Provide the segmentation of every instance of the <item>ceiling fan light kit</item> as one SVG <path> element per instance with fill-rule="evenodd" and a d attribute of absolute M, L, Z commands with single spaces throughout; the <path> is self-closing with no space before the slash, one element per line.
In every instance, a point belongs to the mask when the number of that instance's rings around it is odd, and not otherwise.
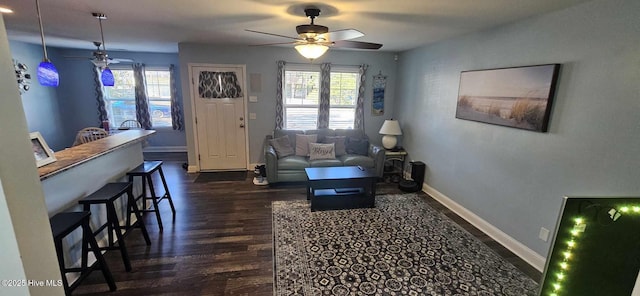
<path fill-rule="evenodd" d="M 59 75 L 57 70 L 55 66 L 48 58 L 44 36 L 43 28 L 40 11 L 39 0 L 36 0 L 36 6 L 37 14 L 40 30 L 43 49 L 43 61 L 39 65 L 37 70 L 37 74 L 38 80 L 41 85 L 46 86 L 57 87 L 59 84 Z"/>
<path fill-rule="evenodd" d="M 308 59 L 313 60 L 318 58 L 324 54 L 328 49 L 329 47 L 324 45 L 312 43 L 307 43 L 309 44 L 303 44 L 297 45 L 294 47 L 299 54 Z"/>

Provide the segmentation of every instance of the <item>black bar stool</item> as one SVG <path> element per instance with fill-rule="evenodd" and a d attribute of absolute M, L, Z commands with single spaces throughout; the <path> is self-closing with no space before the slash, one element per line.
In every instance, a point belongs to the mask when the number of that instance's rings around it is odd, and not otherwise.
<path fill-rule="evenodd" d="M 136 202 L 141 198 L 143 199 L 143 207 L 142 212 L 155 212 L 160 231 L 164 230 L 163 229 L 162 221 L 158 205 L 161 200 L 168 199 L 173 214 L 173 218 L 175 221 L 175 208 L 163 173 L 162 168 L 163 161 L 145 161 L 141 164 L 127 173 L 130 182 L 133 182 L 136 176 L 142 177 L 142 194 L 134 198 Z M 155 171 L 159 172 L 165 192 L 162 196 L 157 196 L 154 188 L 152 175 Z M 146 209 L 148 199 L 152 199 L 153 209 Z M 148 185 L 150 196 L 147 196 L 146 189 Z"/>
<path fill-rule="evenodd" d="M 107 219 L 106 223 L 100 226 L 94 233 L 95 236 L 106 228 L 108 232 L 108 245 L 104 247 L 100 247 L 100 250 L 110 250 L 119 249 L 121 253 L 126 271 L 131 271 L 131 266 L 126 247 L 122 230 L 123 226 L 121 226 L 115 209 L 114 201 L 124 194 L 127 193 L 127 213 L 133 212 L 136 216 L 137 220 L 136 224 L 141 230 L 147 245 L 151 244 L 142 216 L 141 212 L 138 208 L 133 196 L 132 189 L 132 185 L 129 181 L 125 183 L 109 183 L 90 195 L 79 201 L 84 207 L 84 211 L 90 211 L 90 205 L 106 205 Z M 113 238 L 114 230 L 118 241 L 116 247 Z"/>
<path fill-rule="evenodd" d="M 95 269 L 100 268 L 111 291 L 116 291 L 116 286 L 113 277 L 99 248 L 89 224 L 91 212 L 66 212 L 57 214 L 50 219 L 50 222 L 63 283 L 66 296 L 70 294 L 80 283 L 87 276 Z M 82 227 L 82 256 L 81 267 L 77 268 L 68 268 L 65 266 L 62 242 L 63 238 L 78 228 Z M 80 272 L 80 277 L 70 287 L 67 280 L 66 274 L 71 272 Z M 91 250 L 94 254 L 97 262 L 91 266 L 88 266 L 87 257 L 88 249 L 86 248 L 87 244 L 91 247 Z"/>

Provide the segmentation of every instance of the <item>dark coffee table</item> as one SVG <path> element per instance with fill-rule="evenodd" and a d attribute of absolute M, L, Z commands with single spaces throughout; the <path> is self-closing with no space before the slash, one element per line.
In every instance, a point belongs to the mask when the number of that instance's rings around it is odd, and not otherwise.
<path fill-rule="evenodd" d="M 307 177 L 307 199 L 311 201 L 311 211 L 322 210 L 330 210 L 360 208 L 371 208 L 375 207 L 375 186 L 378 177 L 372 169 L 363 168 L 356 166 L 348 166 L 344 167 L 322 167 L 306 168 L 305 170 Z"/>

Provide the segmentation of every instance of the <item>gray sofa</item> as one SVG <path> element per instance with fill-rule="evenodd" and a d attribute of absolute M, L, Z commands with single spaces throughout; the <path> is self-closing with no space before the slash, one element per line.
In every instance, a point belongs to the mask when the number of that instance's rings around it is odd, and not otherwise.
<path fill-rule="evenodd" d="M 382 177 L 385 155 L 384 149 L 380 146 L 369 144 L 368 155 L 348 154 L 338 156 L 334 159 L 323 159 L 311 160 L 307 157 L 294 155 L 278 158 L 276 151 L 269 141 L 270 139 L 288 136 L 291 146 L 295 148 L 296 134 L 317 134 L 319 143 L 325 137 L 344 136 L 348 138 L 353 138 L 368 139 L 366 135 L 362 130 L 342 129 L 320 129 L 318 130 L 275 130 L 273 135 L 268 135 L 265 142 L 265 156 L 267 176 L 267 181 L 271 184 L 282 182 L 287 182 L 306 181 L 306 176 L 304 169 L 308 167 L 358 166 L 374 169 L 378 176 Z"/>

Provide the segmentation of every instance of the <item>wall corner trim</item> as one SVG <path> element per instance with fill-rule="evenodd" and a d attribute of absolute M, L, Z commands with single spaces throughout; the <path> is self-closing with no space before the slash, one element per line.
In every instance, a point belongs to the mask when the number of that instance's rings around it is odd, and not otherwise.
<path fill-rule="evenodd" d="M 477 228 L 505 247 L 532 266 L 541 272 L 543 272 L 546 262 L 546 258 L 540 255 L 523 244 L 511 237 L 480 217 L 429 185 L 424 182 L 422 191 L 426 193 Z"/>

